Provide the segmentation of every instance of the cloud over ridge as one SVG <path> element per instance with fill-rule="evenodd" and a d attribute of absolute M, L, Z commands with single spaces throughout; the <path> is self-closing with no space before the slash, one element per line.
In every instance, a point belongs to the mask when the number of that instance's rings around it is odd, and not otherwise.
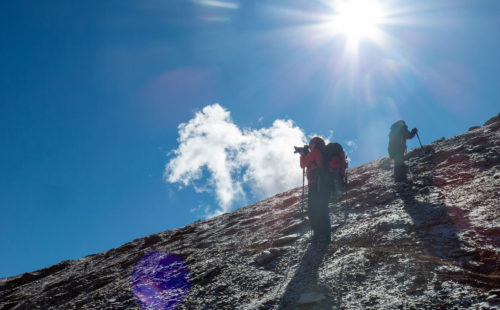
<path fill-rule="evenodd" d="M 198 191 L 214 192 L 220 208 L 210 215 L 214 215 L 230 211 L 236 201 L 244 201 L 247 196 L 245 189 L 250 190 L 251 194 L 257 198 L 264 198 L 300 185 L 302 177 L 298 162 L 298 156 L 293 153 L 293 145 L 302 145 L 307 141 L 303 131 L 290 120 L 276 119 L 269 128 L 253 129 L 240 129 L 232 120 L 229 112 L 218 104 L 213 104 L 205 107 L 186 123 L 182 123 L 178 127 L 179 131 L 178 148 L 172 152 L 172 156 L 166 165 L 164 175 L 167 182 L 180 184 L 184 186 L 192 186 Z"/>

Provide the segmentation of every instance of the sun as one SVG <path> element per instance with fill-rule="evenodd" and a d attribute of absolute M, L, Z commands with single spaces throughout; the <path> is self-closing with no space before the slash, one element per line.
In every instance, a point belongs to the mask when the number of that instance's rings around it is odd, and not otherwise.
<path fill-rule="evenodd" d="M 336 9 L 337 14 L 332 17 L 332 26 L 334 31 L 344 36 L 347 40 L 349 47 L 357 47 L 361 39 L 367 39 L 376 40 L 379 32 L 378 26 L 382 23 L 384 16 L 384 9 L 378 1 L 374 0 L 343 0 L 337 4 Z"/>

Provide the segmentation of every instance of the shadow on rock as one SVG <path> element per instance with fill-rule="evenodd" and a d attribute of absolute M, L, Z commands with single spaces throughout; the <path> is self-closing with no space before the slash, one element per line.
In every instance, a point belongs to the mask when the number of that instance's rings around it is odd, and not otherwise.
<path fill-rule="evenodd" d="M 329 287 L 325 284 L 320 283 L 319 278 L 319 267 L 322 262 L 328 247 L 327 245 L 314 245 L 310 244 L 302 258 L 300 265 L 287 286 L 280 302 L 280 309 L 332 309 L 334 305 L 332 301 L 334 297 L 331 295 Z"/>
<path fill-rule="evenodd" d="M 464 218 L 459 223 L 449 215 L 448 208 L 445 203 L 432 203 L 425 200 L 423 201 L 416 198 L 417 192 L 406 184 L 399 184 L 397 187 L 397 193 L 404 203 L 404 209 L 411 218 L 414 225 L 414 231 L 421 242 L 425 251 L 421 257 L 421 262 L 424 264 L 428 263 L 432 266 L 441 265 L 446 265 L 452 267 L 452 269 L 460 268 L 464 270 L 473 271 L 474 269 L 469 262 L 470 258 L 470 254 L 463 249 L 463 245 L 459 237 L 460 228 L 456 225 L 469 225 L 468 221 Z M 445 275 L 441 271 L 440 275 Z"/>
<path fill-rule="evenodd" d="M 405 184 L 397 187 L 398 196 L 404 201 L 404 209 L 411 218 L 416 229 L 416 233 L 426 250 L 431 254 L 440 258 L 445 259 L 452 260 L 463 266 L 467 266 L 468 258 L 465 251 L 461 249 L 461 242 L 458 236 L 459 229 L 451 218 L 448 213 L 447 207 L 444 203 L 440 204 L 434 204 L 427 201 L 420 201 L 415 198 L 415 191 Z"/>

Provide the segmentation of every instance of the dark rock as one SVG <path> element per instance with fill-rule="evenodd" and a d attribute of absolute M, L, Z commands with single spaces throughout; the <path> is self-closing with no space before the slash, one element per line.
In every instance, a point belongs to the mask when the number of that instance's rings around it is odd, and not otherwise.
<path fill-rule="evenodd" d="M 273 246 L 278 247 L 288 245 L 296 241 L 296 240 L 301 236 L 297 234 L 293 234 L 291 235 L 285 236 L 278 239 L 273 242 Z"/>
<path fill-rule="evenodd" d="M 274 251 L 267 250 L 263 252 L 254 259 L 254 261 L 257 266 L 262 266 L 266 265 L 275 259 L 278 255 L 278 253 Z"/>
<path fill-rule="evenodd" d="M 488 125 L 500 122 L 500 112 L 497 116 L 493 117 L 485 122 L 483 126 L 488 126 Z"/>
<path fill-rule="evenodd" d="M 473 138 L 472 138 L 468 140 L 466 144 L 469 145 L 483 145 L 488 143 L 488 138 L 484 136 L 478 136 Z"/>
<path fill-rule="evenodd" d="M 290 225 L 286 227 L 282 230 L 282 232 L 284 235 L 288 235 L 290 233 L 295 232 L 299 230 L 304 228 L 306 226 L 306 222 L 304 221 L 295 221 Z"/>
<path fill-rule="evenodd" d="M 112 250 L 113 251 L 112 254 L 115 253 L 126 253 L 131 251 L 136 248 L 137 248 L 137 244 L 133 242 L 130 242 L 117 248 Z M 107 258 L 110 256 L 106 257 Z"/>
<path fill-rule="evenodd" d="M 160 236 L 155 234 L 156 235 L 151 235 L 145 238 L 144 237 L 144 242 L 142 246 L 143 248 L 147 248 L 152 246 L 162 241 L 162 239 Z"/>
<path fill-rule="evenodd" d="M 193 279 L 193 283 L 204 282 L 205 282 L 213 278 L 218 274 L 220 273 L 220 271 L 219 267 L 215 266 L 214 267 L 210 267 L 206 270 L 197 276 Z"/>

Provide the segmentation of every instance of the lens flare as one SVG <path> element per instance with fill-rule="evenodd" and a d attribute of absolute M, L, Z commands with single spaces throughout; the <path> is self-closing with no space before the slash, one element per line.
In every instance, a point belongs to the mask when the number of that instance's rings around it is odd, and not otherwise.
<path fill-rule="evenodd" d="M 139 304 L 143 309 L 158 310 L 168 310 L 175 309 L 183 300 L 188 294 L 191 288 L 189 271 L 182 258 L 174 254 L 155 252 L 151 252 L 143 257 L 137 264 L 131 275 L 131 286 Z"/>

